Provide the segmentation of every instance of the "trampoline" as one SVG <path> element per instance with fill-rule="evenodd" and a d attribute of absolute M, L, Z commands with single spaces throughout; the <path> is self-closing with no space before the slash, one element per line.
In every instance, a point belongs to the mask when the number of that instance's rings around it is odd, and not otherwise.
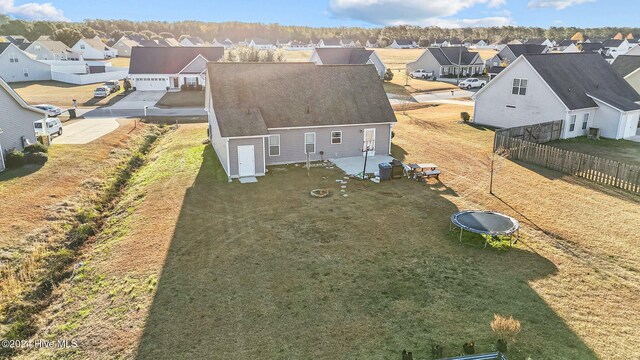
<path fill-rule="evenodd" d="M 460 242 L 462 242 L 462 237 L 463 231 L 466 231 L 487 236 L 487 237 L 504 236 L 509 237 L 511 246 L 518 241 L 520 224 L 516 219 L 503 214 L 491 211 L 482 211 L 468 210 L 452 214 L 451 219 L 452 225 L 460 229 Z M 487 241 L 485 241 L 485 248 L 487 245 Z"/>

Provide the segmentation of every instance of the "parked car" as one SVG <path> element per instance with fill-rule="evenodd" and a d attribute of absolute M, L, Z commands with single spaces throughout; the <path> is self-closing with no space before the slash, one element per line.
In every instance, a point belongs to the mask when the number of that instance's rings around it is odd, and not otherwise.
<path fill-rule="evenodd" d="M 55 106 L 48 104 L 40 104 L 34 106 L 39 109 L 47 112 L 48 116 L 54 117 L 58 116 L 62 113 L 61 109 Z"/>
<path fill-rule="evenodd" d="M 120 90 L 120 86 L 119 81 L 115 80 L 111 80 L 104 83 L 102 86 L 104 86 L 110 89 L 111 94 Z"/>
<path fill-rule="evenodd" d="M 412 78 L 420 78 L 425 79 L 429 78 L 434 77 L 434 73 L 432 71 L 428 71 L 423 69 L 419 69 L 410 73 L 409 76 Z"/>
<path fill-rule="evenodd" d="M 462 89 L 481 88 L 485 86 L 486 85 L 486 81 L 475 78 L 468 78 L 464 80 L 457 86 Z"/>
<path fill-rule="evenodd" d="M 46 130 L 48 135 L 56 135 L 60 136 L 63 132 L 62 125 L 61 121 L 57 118 L 47 118 L 46 121 L 47 126 Z M 43 125 L 44 119 L 40 120 L 34 122 L 34 126 L 37 137 L 38 136 L 44 135 Z"/>
<path fill-rule="evenodd" d="M 111 93 L 110 89 L 108 87 L 104 86 L 100 86 L 94 90 L 94 97 L 108 97 Z"/>

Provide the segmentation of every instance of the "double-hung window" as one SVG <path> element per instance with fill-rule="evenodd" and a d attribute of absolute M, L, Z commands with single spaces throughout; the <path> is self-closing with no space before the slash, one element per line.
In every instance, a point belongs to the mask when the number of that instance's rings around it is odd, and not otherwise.
<path fill-rule="evenodd" d="M 10 59 L 10 63 L 18 63 L 19 61 L 18 56 L 15 54 L 10 54 L 9 59 Z"/>
<path fill-rule="evenodd" d="M 573 114 L 575 115 L 571 115 L 570 122 L 569 132 L 573 132 L 575 129 L 577 117 L 577 115 Z"/>
<path fill-rule="evenodd" d="M 513 82 L 512 94 L 517 95 L 526 95 L 527 87 L 527 83 L 528 83 L 527 79 L 514 79 Z"/>
<path fill-rule="evenodd" d="M 269 135 L 268 139 L 269 151 L 269 156 L 280 156 L 280 136 L 279 134 L 275 134 L 273 135 Z"/>
<path fill-rule="evenodd" d="M 304 136 L 305 154 L 314 154 L 316 151 L 316 134 L 315 132 L 311 132 L 309 133 L 305 133 Z"/>
<path fill-rule="evenodd" d="M 588 126 L 589 114 L 590 113 L 585 113 L 583 116 L 582 130 L 586 130 Z"/>
<path fill-rule="evenodd" d="M 331 134 L 331 144 L 342 144 L 342 131 L 332 131 Z"/>

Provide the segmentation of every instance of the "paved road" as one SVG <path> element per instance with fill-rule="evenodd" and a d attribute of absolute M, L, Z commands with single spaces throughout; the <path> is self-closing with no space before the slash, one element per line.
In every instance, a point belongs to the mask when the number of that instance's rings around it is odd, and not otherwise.
<path fill-rule="evenodd" d="M 142 109 L 146 106 L 150 107 L 154 107 L 157 102 L 166 94 L 166 91 L 134 91 L 129 94 L 122 99 L 117 102 L 108 108 L 115 109 Z"/>
<path fill-rule="evenodd" d="M 117 129 L 119 125 L 115 118 L 95 118 L 91 119 L 83 119 L 63 127 L 63 136 L 55 137 L 51 140 L 55 144 L 87 144 Z"/>
<path fill-rule="evenodd" d="M 453 94 L 449 91 L 417 94 L 410 96 L 403 96 L 391 94 L 387 94 L 391 105 L 397 105 L 409 103 L 431 103 L 452 104 L 468 106 L 474 106 L 474 101 L 463 99 L 471 96 L 475 93 L 474 89 L 470 91 L 466 90 L 455 90 Z"/>

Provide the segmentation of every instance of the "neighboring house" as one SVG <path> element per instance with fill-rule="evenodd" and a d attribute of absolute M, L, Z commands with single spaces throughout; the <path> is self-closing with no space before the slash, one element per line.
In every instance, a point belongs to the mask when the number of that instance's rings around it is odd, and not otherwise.
<path fill-rule="evenodd" d="M 313 47 L 310 47 L 308 43 L 303 41 L 295 40 L 293 40 L 283 47 L 286 49 L 293 50 L 304 50 L 313 49 Z"/>
<path fill-rule="evenodd" d="M 583 52 L 589 53 L 591 52 L 598 53 L 602 54 L 606 52 L 606 50 L 601 42 L 591 42 L 589 43 L 579 43 L 578 48 Z"/>
<path fill-rule="evenodd" d="M 230 49 L 234 47 L 234 42 L 229 39 L 228 38 L 223 41 L 223 45 L 225 49 Z"/>
<path fill-rule="evenodd" d="M 25 43 L 28 43 L 28 41 L 24 36 L 18 35 L 6 35 L 2 37 L 7 41 L 17 46 L 21 45 Z"/>
<path fill-rule="evenodd" d="M 623 55 L 640 55 L 640 46 L 635 46 L 637 47 L 634 47 L 625 54 Z"/>
<path fill-rule="evenodd" d="M 502 66 L 507 65 L 511 63 L 517 59 L 520 55 L 527 54 L 543 54 L 549 52 L 550 48 L 545 45 L 525 44 L 509 44 L 504 47 L 495 55 L 493 57 L 486 61 L 486 67 L 489 68 L 495 66 Z"/>
<path fill-rule="evenodd" d="M 115 42 L 112 47 L 117 50 L 117 56 L 122 57 L 130 57 L 132 48 L 136 46 L 140 46 L 140 43 L 125 36 L 123 36 Z"/>
<path fill-rule="evenodd" d="M 183 85 L 193 87 L 204 86 L 206 65 L 207 61 L 217 61 L 223 57 L 225 48 L 219 47 L 133 47 L 129 71 L 133 88 L 139 91 L 162 90 L 180 90 Z"/>
<path fill-rule="evenodd" d="M 36 40 L 27 47 L 24 51 L 30 54 L 35 55 L 35 59 L 40 60 L 70 60 L 77 61 L 83 59 L 81 54 L 73 50 L 60 41 L 46 40 Z"/>
<path fill-rule="evenodd" d="M 602 43 L 603 47 L 608 51 L 606 52 L 615 59 L 617 56 L 626 54 L 630 49 L 631 47 L 629 43 L 626 39 L 624 40 L 608 39 Z"/>
<path fill-rule="evenodd" d="M 506 44 L 509 45 L 522 45 L 523 43 L 523 41 L 516 39 L 514 39 L 510 41 Z"/>
<path fill-rule="evenodd" d="M 507 68 L 503 66 L 492 66 L 487 72 L 490 78 L 489 80 L 491 80 L 493 79 L 503 71 L 503 70 Z"/>
<path fill-rule="evenodd" d="M 407 64 L 407 71 L 411 72 L 419 69 L 423 69 L 434 73 L 436 77 L 440 77 L 457 75 L 459 69 L 461 76 L 470 76 L 476 74 L 481 74 L 483 71 L 483 61 L 477 52 L 469 52 L 467 48 L 463 47 L 431 47 L 426 49 L 422 55 L 415 61 Z"/>
<path fill-rule="evenodd" d="M 472 39 L 470 42 L 470 46 L 476 48 L 486 48 L 490 46 L 489 41 L 485 39 Z"/>
<path fill-rule="evenodd" d="M 92 60 L 113 58 L 117 56 L 118 52 L 116 49 L 108 46 L 100 40 L 95 38 L 91 39 L 84 38 L 79 40 L 71 49 L 83 55 L 83 59 Z"/>
<path fill-rule="evenodd" d="M 316 48 L 310 57 L 310 61 L 318 65 L 354 65 L 373 64 L 380 78 L 383 78 L 386 71 L 386 66 L 378 56 L 374 50 L 368 50 L 364 48 Z"/>
<path fill-rule="evenodd" d="M 418 44 L 413 40 L 409 39 L 394 39 L 392 43 L 387 47 L 389 48 L 402 49 L 407 49 L 418 48 Z"/>
<path fill-rule="evenodd" d="M 437 38 L 432 42 L 431 47 L 437 47 L 446 46 L 443 44 L 448 44 L 447 40 L 445 39 L 439 39 Z"/>
<path fill-rule="evenodd" d="M 317 44 L 317 47 L 323 48 L 326 47 L 342 47 L 342 44 L 341 39 L 335 38 L 331 38 L 327 39 L 320 39 Z"/>
<path fill-rule="evenodd" d="M 614 139 L 628 138 L 636 135 L 640 113 L 640 95 L 599 54 L 591 53 L 568 54 L 564 53 L 538 55 L 526 54 L 521 56 L 473 96 L 475 100 L 474 123 L 502 128 L 536 124 L 559 120 L 563 121 L 560 137 L 564 139 L 587 135 L 589 128 L 598 128 L 601 136 Z"/>
<path fill-rule="evenodd" d="M 376 48 L 380 47 L 380 46 L 377 39 L 368 39 L 365 44 L 365 47 L 370 48 Z"/>
<path fill-rule="evenodd" d="M 34 55 L 28 54 L 23 51 L 12 43 L 0 43 L 0 75 L 5 81 L 10 83 L 14 82 L 51 80 L 51 66 L 41 61 L 33 59 Z"/>
<path fill-rule="evenodd" d="M 180 42 L 181 47 L 182 46 L 189 47 L 193 47 L 204 46 L 205 44 L 203 40 L 201 38 L 197 37 L 184 37 Z"/>
<path fill-rule="evenodd" d="M 567 39 L 563 39 L 559 44 L 558 43 L 557 50 L 562 52 L 564 50 L 572 45 L 574 45 L 574 46 L 578 44 L 578 40 Z"/>
<path fill-rule="evenodd" d="M 214 38 L 212 43 L 211 44 L 212 47 L 225 47 L 225 45 L 221 42 L 220 42 L 215 38 Z"/>
<path fill-rule="evenodd" d="M 262 50 L 272 50 L 277 49 L 275 45 L 269 41 L 265 39 L 255 38 L 256 39 L 244 40 L 247 44 L 247 46 L 257 49 Z"/>
<path fill-rule="evenodd" d="M 139 42 L 139 46 L 144 47 L 168 47 L 167 45 L 163 44 L 156 40 L 150 40 L 144 39 Z"/>
<path fill-rule="evenodd" d="M 4 116 L 0 116 L 0 171 L 4 171 L 4 159 L 7 152 L 14 149 L 19 150 L 23 150 L 25 146 L 36 142 L 36 136 L 34 128 L 34 122 L 42 119 L 46 116 L 45 112 L 36 108 L 29 106 L 4 80 L 0 79 L 0 110 Z"/>
<path fill-rule="evenodd" d="M 543 45 L 548 47 L 551 48 L 555 46 L 555 44 L 552 40 L 545 38 L 531 38 L 533 39 L 528 39 L 525 43 L 525 45 Z"/>
<path fill-rule="evenodd" d="M 268 165 L 299 163 L 329 159 L 390 154 L 391 148 L 392 129 L 396 119 L 374 67 L 369 65 L 317 66 L 311 63 L 237 63 L 209 62 L 207 73 L 209 85 L 206 89 L 206 105 L 209 121 L 209 134 L 212 145 L 229 179 L 265 175 Z"/>
<path fill-rule="evenodd" d="M 626 54 L 628 55 L 620 55 L 613 61 L 612 65 L 613 69 L 625 79 L 636 91 L 640 92 L 640 56 Z"/>
<path fill-rule="evenodd" d="M 571 43 L 570 45 L 564 48 L 561 52 L 566 53 L 577 53 L 581 52 L 581 51 L 578 44 Z M 586 44 L 588 43 L 584 43 L 582 44 Z"/>
<path fill-rule="evenodd" d="M 178 47 L 183 46 L 174 38 L 165 38 L 163 39 L 159 39 L 158 42 L 159 44 L 164 45 L 168 47 Z"/>
<path fill-rule="evenodd" d="M 342 47 L 354 47 L 358 46 L 357 42 L 353 40 L 349 39 L 340 39 L 340 43 Z"/>

